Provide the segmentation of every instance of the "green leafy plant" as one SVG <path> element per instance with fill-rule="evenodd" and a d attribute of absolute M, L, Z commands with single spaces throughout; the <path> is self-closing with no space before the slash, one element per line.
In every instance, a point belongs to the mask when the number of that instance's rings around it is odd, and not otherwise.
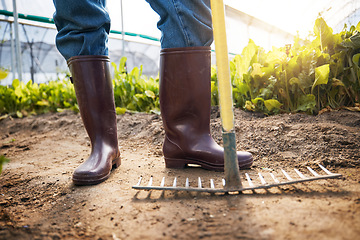
<path fill-rule="evenodd" d="M 5 70 L 0 68 L 0 81 L 4 79 L 8 76 L 8 72 Z"/>
<path fill-rule="evenodd" d="M 345 27 L 342 32 L 335 34 L 322 18 L 317 18 L 314 27 L 314 40 L 301 43 L 300 37 L 296 37 L 292 47 L 286 46 L 282 48 L 273 48 L 272 51 L 266 52 L 251 40 L 240 55 L 235 56 L 230 65 L 235 106 L 252 111 L 259 111 L 269 114 L 284 112 L 305 112 L 313 114 L 326 107 L 336 108 L 343 106 L 353 106 L 359 102 L 360 84 L 359 78 L 360 44 L 360 22 L 356 27 L 352 26 L 348 31 Z"/>
<path fill-rule="evenodd" d="M 15 79 L 10 87 L 6 86 L 0 86 L 0 113 L 19 117 L 27 116 L 30 114 L 39 114 L 41 113 L 61 111 L 65 109 L 70 109 L 77 111 L 78 108 L 76 102 L 75 91 L 70 81 L 68 80 L 51 81 L 45 84 L 41 84 L 33 83 L 30 81 L 26 84 Z"/>
<path fill-rule="evenodd" d="M 40 84 L 29 82 L 25 84 L 17 79 L 14 79 L 11 86 L 0 86 L 0 113 L 3 118 L 10 116 L 22 118 L 22 117 L 34 114 L 39 114 L 49 112 L 60 112 L 66 109 L 70 109 L 74 111 L 79 111 L 76 98 L 74 87 L 67 77 L 66 79 Z M 130 73 L 126 73 L 126 58 L 122 58 L 118 68 L 115 63 L 112 63 L 114 70 L 114 79 L 113 79 L 116 110 L 116 114 L 122 114 L 126 111 L 147 112 L 160 113 L 159 106 L 159 78 L 149 78 L 142 74 L 142 66 L 139 68 L 135 67 Z"/>
<path fill-rule="evenodd" d="M 159 114 L 160 113 L 159 106 L 159 78 L 149 78 L 142 74 L 142 66 L 133 68 L 131 72 L 128 73 L 126 70 L 126 57 L 124 57 L 120 60 L 119 67 L 115 63 L 111 63 L 114 69 L 114 81 L 113 79 L 114 86 L 115 104 L 117 108 L 117 113 L 123 113 L 127 110 L 139 112 L 151 112 Z"/>
<path fill-rule="evenodd" d="M 322 18 L 318 18 L 314 23 L 313 40 L 302 40 L 297 36 L 292 44 L 266 52 L 251 40 L 243 50 L 241 54 L 235 56 L 230 62 L 231 81 L 233 88 L 234 106 L 251 111 L 259 111 L 269 115 L 284 112 L 305 112 L 309 114 L 315 114 L 324 108 L 358 107 L 360 99 L 360 23 L 356 26 L 346 27 L 339 33 L 335 34 Z M 0 86 L 0 120 L 8 116 L 20 117 L 49 112 L 58 112 L 68 108 L 78 112 L 78 107 L 73 86 L 67 77 L 62 80 L 52 81 L 45 84 L 37 84 L 30 81 L 26 84 L 15 79 L 11 86 Z M 159 106 L 159 77 L 149 78 L 142 73 L 142 66 L 136 67 L 128 73 L 126 67 L 126 57 L 120 60 L 119 64 L 112 63 L 114 70 L 113 84 L 116 109 L 116 114 L 122 114 L 127 111 L 160 113 Z M 211 66 L 211 105 L 219 105 L 216 67 Z M 0 79 L 8 76 L 6 71 L 0 70 Z"/>

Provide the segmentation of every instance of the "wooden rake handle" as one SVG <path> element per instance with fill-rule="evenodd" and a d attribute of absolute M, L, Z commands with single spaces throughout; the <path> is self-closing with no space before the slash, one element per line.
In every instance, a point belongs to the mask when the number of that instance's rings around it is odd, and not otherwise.
<path fill-rule="evenodd" d="M 226 185 L 225 186 L 226 189 L 238 189 L 242 186 L 240 178 L 239 167 L 237 158 L 235 134 L 234 129 L 234 116 L 233 111 L 232 88 L 230 78 L 230 72 L 225 23 L 225 12 L 223 0 L 211 0 L 211 4 L 215 45 L 216 61 L 217 66 L 218 84 L 220 104 L 220 112 L 222 121 L 224 152 L 224 168 Z"/>

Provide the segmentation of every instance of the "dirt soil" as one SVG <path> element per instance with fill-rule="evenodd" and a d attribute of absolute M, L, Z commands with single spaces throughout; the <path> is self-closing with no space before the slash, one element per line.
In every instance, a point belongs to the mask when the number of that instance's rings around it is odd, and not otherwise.
<path fill-rule="evenodd" d="M 194 167 L 178 170 L 165 168 L 161 150 L 164 133 L 159 115 L 125 113 L 118 117 L 118 136 L 121 147 L 122 161 L 121 167 L 113 171 L 108 181 L 95 186 L 76 187 L 72 184 L 71 177 L 74 170 L 89 154 L 90 144 L 79 115 L 69 111 L 17 119 L 6 118 L 0 121 L 0 153 L 11 160 L 5 167 L 0 177 L 0 239 L 214 239 L 360 239 L 360 113 L 342 110 L 325 112 L 317 116 L 310 116 L 303 114 L 285 114 L 267 117 L 260 114 L 235 110 L 238 149 L 250 151 L 254 154 L 255 162 L 251 169 L 241 171 L 242 177 L 248 172 L 255 184 L 259 184 L 257 175 L 260 171 L 267 181 L 271 182 L 269 172 L 273 173 L 284 182 L 280 168 L 285 170 L 295 179 L 294 167 L 310 177 L 306 166 L 310 166 L 319 173 L 323 174 L 317 163 L 322 164 L 335 173 L 341 173 L 343 177 L 271 188 L 267 190 L 246 191 L 241 194 L 221 194 L 156 191 L 147 192 L 131 189 L 142 175 L 146 184 L 150 176 L 154 176 L 154 185 L 159 185 L 164 175 L 168 186 L 176 176 L 179 184 L 184 184 L 186 177 L 190 177 L 190 185 L 195 184 L 199 175 L 203 180 L 203 185 L 208 186 L 209 178 L 215 178 L 217 188 L 224 173 L 207 171 Z M 213 108 L 211 127 L 214 139 L 221 144 L 222 137 L 218 110 Z"/>

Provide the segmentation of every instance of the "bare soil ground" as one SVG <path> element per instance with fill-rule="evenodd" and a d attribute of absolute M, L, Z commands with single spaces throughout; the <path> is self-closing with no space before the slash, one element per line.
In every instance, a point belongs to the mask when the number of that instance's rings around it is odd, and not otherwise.
<path fill-rule="evenodd" d="M 68 111 L 19 119 L 5 119 L 0 122 L 0 153 L 11 160 L 5 167 L 0 177 L 0 239 L 213 239 L 360 239 L 360 112 L 332 111 L 315 116 L 300 114 L 285 114 L 267 117 L 260 114 L 235 110 L 238 149 L 253 152 L 255 159 L 254 166 L 249 170 L 241 170 L 242 177 L 246 171 L 257 182 L 257 172 L 262 172 L 268 181 L 268 171 L 281 178 L 280 167 L 295 177 L 293 168 L 297 168 L 307 175 L 306 165 L 321 173 L 317 163 L 322 164 L 332 171 L 344 175 L 339 179 L 323 180 L 262 190 L 250 191 L 239 194 L 219 194 L 176 192 L 136 191 L 131 188 L 141 175 L 146 179 L 154 175 L 154 184 L 158 185 L 164 175 L 169 185 L 175 175 L 181 183 L 188 176 L 194 184 L 198 176 L 202 177 L 204 186 L 210 178 L 221 179 L 223 173 L 206 171 L 195 167 L 181 170 L 165 169 L 161 149 L 164 134 L 160 116 L 147 114 L 125 114 L 118 117 L 118 133 L 122 157 L 122 166 L 113 171 L 109 180 L 96 186 L 76 187 L 71 182 L 72 171 L 89 155 L 90 144 L 79 115 Z M 211 126 L 214 139 L 221 144 L 221 130 L 218 109 L 213 109 Z"/>

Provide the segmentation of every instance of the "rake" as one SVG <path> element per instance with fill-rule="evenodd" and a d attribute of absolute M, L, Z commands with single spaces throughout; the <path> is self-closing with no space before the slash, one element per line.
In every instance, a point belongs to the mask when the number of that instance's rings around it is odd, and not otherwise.
<path fill-rule="evenodd" d="M 252 179 L 248 173 L 244 173 L 248 186 L 244 187 L 242 185 L 237 188 L 227 188 L 226 180 L 222 178 L 221 184 L 224 188 L 215 188 L 215 183 L 213 179 L 210 179 L 209 183 L 209 187 L 204 187 L 202 179 L 198 176 L 197 186 L 190 186 L 189 180 L 190 179 L 186 177 L 185 184 L 181 185 L 178 184 L 178 179 L 175 177 L 172 182 L 172 185 L 168 186 L 165 185 L 165 177 L 163 177 L 161 181 L 160 186 L 153 186 L 153 179 L 152 175 L 146 185 L 141 185 L 143 179 L 144 178 L 140 177 L 138 183 L 131 188 L 141 190 L 161 190 L 180 191 L 199 192 L 218 193 L 241 192 L 249 190 L 264 189 L 268 189 L 274 187 L 285 185 L 290 185 L 304 182 L 334 178 L 337 178 L 343 176 L 340 174 L 332 173 L 322 165 L 318 164 L 320 168 L 325 172 L 321 175 L 308 166 L 307 169 L 312 176 L 307 177 L 301 172 L 298 169 L 294 168 L 294 172 L 296 173 L 296 178 L 291 176 L 283 169 L 280 170 L 286 180 L 281 182 L 280 177 L 276 176 L 271 172 L 268 173 L 268 179 L 271 179 L 271 182 L 265 180 L 265 174 L 258 172 L 257 175 L 257 182 L 260 182 L 260 184 L 256 184 L 254 179 Z"/>
<path fill-rule="evenodd" d="M 203 187 L 201 178 L 198 177 L 198 187 L 190 187 L 189 179 L 187 178 L 184 186 L 178 186 L 177 178 L 174 178 L 172 186 L 165 186 L 165 178 L 164 176 L 159 186 L 153 186 L 153 177 L 151 177 L 146 186 L 141 186 L 142 176 L 136 185 L 131 188 L 141 190 L 160 190 L 183 191 L 190 191 L 216 193 L 242 192 L 246 190 L 265 189 L 282 185 L 286 185 L 323 179 L 342 177 L 341 174 L 334 174 L 321 165 L 318 166 L 327 174 L 321 176 L 308 166 L 308 169 L 313 176 L 311 177 L 305 177 L 298 169 L 294 169 L 300 179 L 293 179 L 285 170 L 280 169 L 288 181 L 280 181 L 275 177 L 273 173 L 269 173 L 273 182 L 268 184 L 263 176 L 259 171 L 258 175 L 261 185 L 255 185 L 247 172 L 245 174 L 249 187 L 243 187 L 241 180 L 236 150 L 236 146 L 234 126 L 234 120 L 232 94 L 232 89 L 230 81 L 230 73 L 225 25 L 225 14 L 223 0 L 211 0 L 214 36 L 217 67 L 220 111 L 222 126 L 222 130 L 224 153 L 224 167 L 225 179 L 222 179 L 222 188 L 215 188 L 215 184 L 213 179 L 210 180 L 210 187 Z"/>

